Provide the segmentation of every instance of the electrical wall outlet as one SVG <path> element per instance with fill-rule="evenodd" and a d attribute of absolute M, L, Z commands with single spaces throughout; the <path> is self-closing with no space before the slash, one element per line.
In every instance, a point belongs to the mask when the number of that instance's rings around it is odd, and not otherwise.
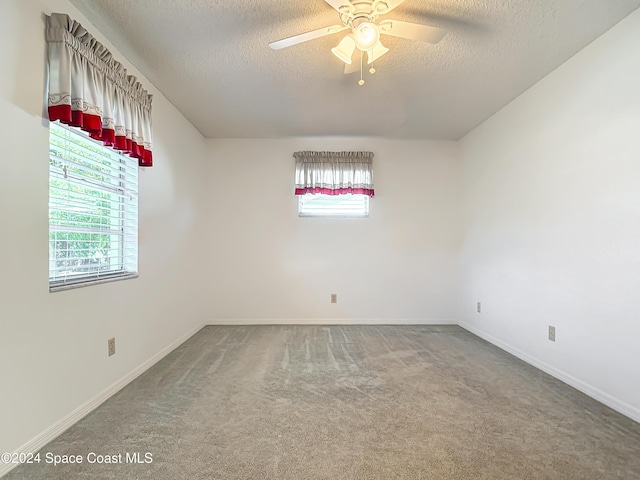
<path fill-rule="evenodd" d="M 477 313 L 481 313 L 481 302 L 477 302 Z"/>
<path fill-rule="evenodd" d="M 115 346 L 115 336 L 114 338 L 108 339 L 108 356 L 112 356 L 115 355 L 116 351 Z"/>
<path fill-rule="evenodd" d="M 331 303 L 335 304 L 336 302 L 337 304 L 337 294 L 333 293 L 332 295 L 331 293 Z"/>
<path fill-rule="evenodd" d="M 556 340 L 556 327 L 554 326 L 549 325 L 548 330 L 548 339 L 553 342 L 557 341 Z"/>

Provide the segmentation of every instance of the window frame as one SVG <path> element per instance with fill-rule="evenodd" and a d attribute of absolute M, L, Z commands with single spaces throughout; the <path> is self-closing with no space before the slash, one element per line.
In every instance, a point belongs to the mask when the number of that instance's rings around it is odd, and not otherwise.
<path fill-rule="evenodd" d="M 49 291 L 54 292 L 138 277 L 139 256 L 138 251 L 138 160 L 123 154 L 90 137 L 82 130 L 56 122 L 50 122 L 49 139 Z M 69 240 L 72 234 L 87 235 L 83 240 Z M 70 266 L 73 262 L 81 262 L 77 266 L 61 271 L 65 266 Z M 69 243 L 83 244 L 71 249 Z M 95 248 L 93 259 L 88 254 Z M 66 241 L 66 248 L 58 248 L 59 243 L 65 245 Z"/>

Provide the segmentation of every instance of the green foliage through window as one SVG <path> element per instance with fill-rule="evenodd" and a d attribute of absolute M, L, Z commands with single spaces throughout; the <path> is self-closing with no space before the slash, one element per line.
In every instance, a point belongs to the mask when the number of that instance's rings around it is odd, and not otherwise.
<path fill-rule="evenodd" d="M 82 133 L 53 122 L 50 127 L 49 229 L 50 269 L 50 285 L 66 283 L 80 279 L 93 278 L 120 273 L 134 273 L 137 269 L 137 161 L 119 154 L 111 149 L 103 146 Z"/>

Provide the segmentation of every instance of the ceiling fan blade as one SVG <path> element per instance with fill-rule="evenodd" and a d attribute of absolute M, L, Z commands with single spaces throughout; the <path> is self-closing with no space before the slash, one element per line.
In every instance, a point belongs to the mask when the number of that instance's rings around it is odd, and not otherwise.
<path fill-rule="evenodd" d="M 380 15 L 384 15 L 388 13 L 397 7 L 406 0 L 374 0 L 372 7 L 372 11 Z"/>
<path fill-rule="evenodd" d="M 360 71 L 361 67 L 361 61 L 363 69 L 366 65 L 366 62 L 364 58 L 364 53 L 357 49 L 356 48 L 352 56 L 352 64 L 345 64 L 344 74 L 346 75 L 355 73 Z"/>
<path fill-rule="evenodd" d="M 272 49 L 276 50 L 291 46 L 308 41 L 325 36 L 334 34 L 345 30 L 349 27 L 342 25 L 335 25 L 326 27 L 290 37 L 269 43 L 269 45 Z"/>
<path fill-rule="evenodd" d="M 446 34 L 446 30 L 435 27 L 396 20 L 383 20 L 378 23 L 380 32 L 382 34 L 409 39 L 435 44 L 439 42 Z"/>
<path fill-rule="evenodd" d="M 356 10 L 352 3 L 348 0 L 325 0 L 329 5 L 342 14 L 351 14 Z"/>
<path fill-rule="evenodd" d="M 358 58 L 358 62 L 354 61 L 353 60 L 351 64 L 345 64 L 344 74 L 346 75 L 354 73 L 360 71 L 360 62 Z"/>

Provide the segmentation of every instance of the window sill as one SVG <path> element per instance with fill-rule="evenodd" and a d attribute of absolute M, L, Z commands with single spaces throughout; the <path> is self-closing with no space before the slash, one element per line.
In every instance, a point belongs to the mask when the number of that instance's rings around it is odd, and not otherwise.
<path fill-rule="evenodd" d="M 86 287 L 99 284 L 108 283 L 125 280 L 138 278 L 138 273 L 133 274 L 117 275 L 108 277 L 93 279 L 85 279 L 67 283 L 61 284 L 50 285 L 49 288 L 50 293 L 52 293 L 74 289 Z"/>

